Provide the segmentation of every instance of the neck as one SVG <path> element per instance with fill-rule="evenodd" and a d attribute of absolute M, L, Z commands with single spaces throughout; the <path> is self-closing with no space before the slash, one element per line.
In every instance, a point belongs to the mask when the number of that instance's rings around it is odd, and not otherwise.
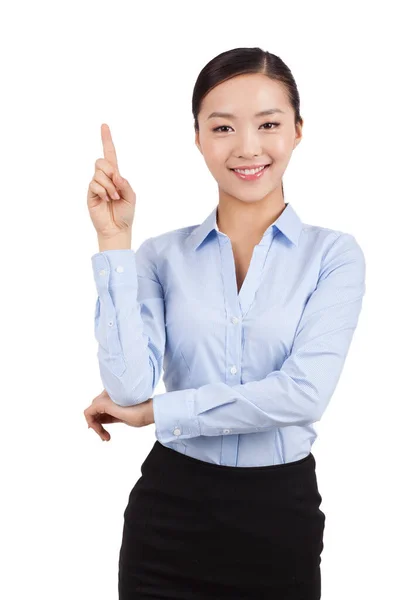
<path fill-rule="evenodd" d="M 276 220 L 285 209 L 286 205 L 282 196 L 275 198 L 277 199 L 270 198 L 255 202 L 244 202 L 231 196 L 224 196 L 219 199 L 216 217 L 218 228 L 233 241 L 245 239 L 258 242 L 270 225 L 276 221 Z"/>

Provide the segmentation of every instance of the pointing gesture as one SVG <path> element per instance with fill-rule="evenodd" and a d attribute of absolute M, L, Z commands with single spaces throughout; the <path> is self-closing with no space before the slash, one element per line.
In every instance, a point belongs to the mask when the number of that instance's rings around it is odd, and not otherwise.
<path fill-rule="evenodd" d="M 129 183 L 126 179 L 122 178 L 119 172 L 115 147 L 112 139 L 110 130 L 107 124 L 101 124 L 101 137 L 103 149 L 103 157 L 96 160 L 95 165 L 95 172 L 89 186 L 87 197 L 87 203 L 91 219 L 99 237 L 110 239 L 122 233 L 131 232 L 136 204 L 136 195 Z"/>
<path fill-rule="evenodd" d="M 111 133 L 109 128 L 105 123 L 101 127 L 101 135 L 103 147 L 104 158 L 118 171 L 117 158 L 114 144 L 112 140 Z"/>

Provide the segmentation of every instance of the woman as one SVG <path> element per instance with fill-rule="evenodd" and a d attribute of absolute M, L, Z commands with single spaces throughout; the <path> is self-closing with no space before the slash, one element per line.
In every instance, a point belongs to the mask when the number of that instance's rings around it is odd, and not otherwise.
<path fill-rule="evenodd" d="M 154 422 L 157 440 L 141 468 L 142 475 L 132 489 L 124 515 L 124 529 L 119 561 L 119 599 L 162 598 L 317 600 L 322 596 L 320 567 L 325 522 L 311 448 L 317 436 L 312 423 L 320 420 L 336 387 L 358 322 L 365 290 L 365 256 L 352 234 L 303 223 L 291 205 L 284 202 L 282 177 L 302 134 L 298 89 L 290 71 L 280 58 L 259 48 L 239 48 L 222 53 L 203 68 L 195 84 L 192 104 L 195 129 L 195 142 L 218 186 L 219 203 L 201 224 L 188 226 L 145 240 L 136 252 L 130 248 L 135 196 L 131 186 L 119 174 L 115 151 L 107 126 L 102 127 L 104 158 L 96 161 L 96 172 L 89 187 L 88 208 L 99 238 L 99 251 L 91 258 L 98 294 L 95 323 L 100 371 L 105 390 L 85 412 L 88 422 L 104 440 L 110 437 L 101 423 L 120 421 L 139 427 Z M 163 369 L 166 392 L 152 396 Z"/>

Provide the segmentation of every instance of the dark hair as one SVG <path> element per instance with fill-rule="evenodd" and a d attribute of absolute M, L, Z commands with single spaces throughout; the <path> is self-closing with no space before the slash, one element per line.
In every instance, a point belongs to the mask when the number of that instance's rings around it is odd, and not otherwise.
<path fill-rule="evenodd" d="M 236 76 L 244 74 L 257 73 L 265 74 L 269 78 L 281 82 L 285 89 L 290 103 L 294 111 L 295 124 L 303 124 L 303 120 L 300 114 L 300 99 L 296 83 L 288 66 L 276 55 L 257 47 L 249 48 L 244 47 L 228 50 L 218 55 L 205 65 L 198 75 L 194 88 L 192 98 L 192 110 L 196 133 L 199 129 L 198 117 L 203 99 L 215 86 Z"/>

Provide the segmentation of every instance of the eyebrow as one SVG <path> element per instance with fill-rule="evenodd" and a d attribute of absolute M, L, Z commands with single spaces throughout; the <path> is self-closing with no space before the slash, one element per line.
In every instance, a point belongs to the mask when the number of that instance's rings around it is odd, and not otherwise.
<path fill-rule="evenodd" d="M 224 112 L 220 112 L 216 111 L 217 112 L 213 112 L 208 116 L 207 120 L 208 120 L 215 117 L 222 117 L 235 119 L 237 117 L 231 113 Z M 285 114 L 283 113 L 285 112 L 278 108 L 274 108 L 270 109 L 259 112 L 254 115 L 255 117 L 266 116 L 276 113 L 280 113 Z"/>

